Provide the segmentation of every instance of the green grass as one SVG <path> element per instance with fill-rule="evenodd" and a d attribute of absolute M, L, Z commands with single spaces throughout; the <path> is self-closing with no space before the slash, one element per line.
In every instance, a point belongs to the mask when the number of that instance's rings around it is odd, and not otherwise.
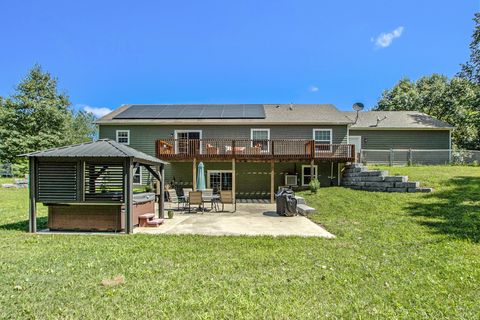
<path fill-rule="evenodd" d="M 340 188 L 323 188 L 315 195 L 304 193 L 309 204 L 316 207 L 320 213 L 310 217 L 338 236 L 334 240 L 303 238 L 172 236 L 154 236 L 32 235 L 27 233 L 27 190 L 0 190 L 0 318 L 115 318 L 275 318 L 279 319 L 338 318 L 466 318 L 475 319 L 480 313 L 479 297 L 480 281 L 480 167 L 430 167 L 385 168 L 395 174 L 408 174 L 411 180 L 418 180 L 436 190 L 433 194 L 399 194 L 371 193 Z M 125 284 L 108 288 L 101 285 L 101 280 L 123 275 Z M 41 223 L 45 224 L 45 210 L 41 210 Z"/>

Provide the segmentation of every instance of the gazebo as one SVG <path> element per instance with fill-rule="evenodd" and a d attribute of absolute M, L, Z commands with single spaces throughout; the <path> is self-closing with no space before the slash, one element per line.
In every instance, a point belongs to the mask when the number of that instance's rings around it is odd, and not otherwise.
<path fill-rule="evenodd" d="M 138 219 L 134 219 L 138 213 L 136 209 L 145 211 L 146 206 L 142 209 L 141 204 L 150 201 L 149 210 L 155 210 L 154 200 L 158 202 L 158 218 L 164 218 L 164 166 L 169 163 L 136 150 L 128 146 L 109 139 L 102 139 L 97 141 L 34 152 L 23 155 L 29 158 L 30 169 L 29 180 L 29 196 L 30 200 L 29 221 L 29 232 L 37 232 L 37 203 L 40 202 L 49 207 L 49 227 L 55 218 L 57 225 L 64 225 L 73 230 L 81 230 L 87 227 L 93 230 L 123 231 L 132 234 L 134 225 L 138 223 Z M 134 171 L 138 166 L 142 166 L 155 178 L 156 195 L 150 194 L 144 197 L 135 197 L 133 190 L 133 181 Z M 136 198 L 143 200 L 137 203 Z"/>

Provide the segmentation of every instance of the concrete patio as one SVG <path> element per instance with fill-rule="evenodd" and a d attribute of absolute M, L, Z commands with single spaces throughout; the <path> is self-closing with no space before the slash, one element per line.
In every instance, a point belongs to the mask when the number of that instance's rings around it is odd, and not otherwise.
<path fill-rule="evenodd" d="M 263 203 L 237 203 L 237 212 L 220 212 L 210 211 L 203 214 L 199 213 L 185 213 L 175 212 L 174 219 L 166 219 L 164 224 L 156 228 L 142 228 L 138 227 L 134 229 L 134 233 L 157 234 L 190 234 L 220 236 L 226 235 L 239 236 L 237 235 L 259 236 L 292 236 L 313 237 L 334 238 L 335 236 L 307 218 L 302 216 L 288 217 L 278 216 L 275 211 L 275 205 Z M 224 210 L 229 210 L 231 206 L 226 206 Z"/>

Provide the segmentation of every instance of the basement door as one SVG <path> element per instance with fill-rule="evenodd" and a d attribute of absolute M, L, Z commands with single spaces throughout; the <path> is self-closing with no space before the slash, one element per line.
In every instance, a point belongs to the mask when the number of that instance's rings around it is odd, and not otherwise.
<path fill-rule="evenodd" d="M 220 192 L 218 191 L 232 190 L 232 171 L 230 170 L 208 170 L 207 173 L 207 188 L 212 189 L 213 189 L 215 193 Z"/>

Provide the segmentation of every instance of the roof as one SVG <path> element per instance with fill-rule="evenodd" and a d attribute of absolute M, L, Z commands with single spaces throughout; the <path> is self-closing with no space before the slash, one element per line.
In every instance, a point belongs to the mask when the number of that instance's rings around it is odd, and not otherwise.
<path fill-rule="evenodd" d="M 424 113 L 413 111 L 368 111 L 364 112 L 359 112 L 357 121 L 355 122 L 357 114 L 356 112 L 343 112 L 354 122 L 351 126 L 351 129 L 446 129 L 450 130 L 455 128 L 454 127 L 443 121 L 437 119 Z"/>
<path fill-rule="evenodd" d="M 97 124 L 133 124 L 156 125 L 215 125 L 222 124 L 241 125 L 247 123 L 253 125 L 272 125 L 301 124 L 306 125 L 310 124 L 314 125 L 325 124 L 336 125 L 349 124 L 353 122 L 343 112 L 338 111 L 332 104 L 264 104 L 246 105 L 241 106 L 262 106 L 265 113 L 265 118 L 244 119 L 234 118 L 224 118 L 220 119 L 215 117 L 196 119 L 189 118 L 161 119 L 135 117 L 127 119 L 119 119 L 115 117 L 136 105 L 124 105 L 96 121 Z M 223 105 L 213 104 L 191 105 L 180 104 L 176 105 L 142 105 L 143 107 L 157 108 L 163 106 L 183 108 L 193 106 L 206 110 L 218 108 L 221 106 L 226 110 L 231 107 L 239 105 Z"/>
<path fill-rule="evenodd" d="M 144 153 L 125 145 L 109 139 L 100 139 L 100 140 L 73 145 L 44 150 L 21 155 L 21 156 L 34 157 L 57 158 L 101 158 L 99 157 L 108 158 L 133 158 L 137 162 L 156 165 L 157 164 L 167 164 L 169 163 Z"/>

